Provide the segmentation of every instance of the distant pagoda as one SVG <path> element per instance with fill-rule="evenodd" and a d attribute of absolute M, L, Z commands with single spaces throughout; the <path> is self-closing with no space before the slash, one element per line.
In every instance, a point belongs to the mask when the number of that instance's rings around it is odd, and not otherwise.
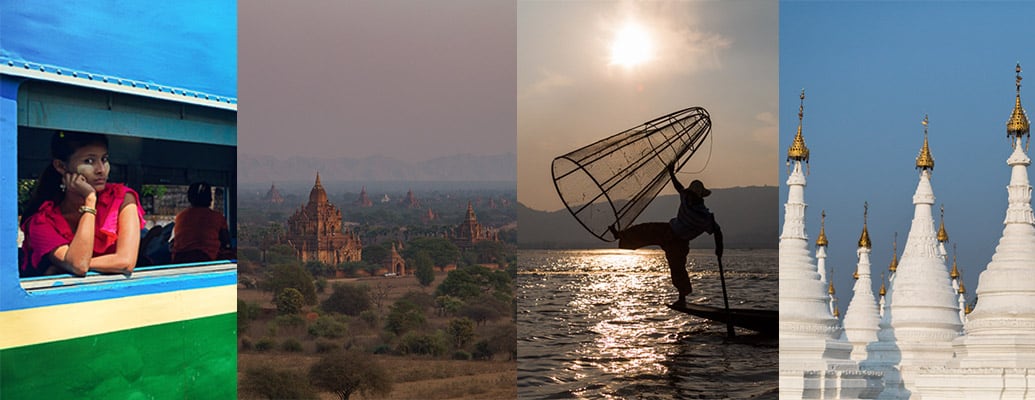
<path fill-rule="evenodd" d="M 282 204 L 285 200 L 275 186 L 275 184 L 271 184 L 271 187 L 262 199 L 267 202 L 273 204 Z"/>
<path fill-rule="evenodd" d="M 359 197 L 354 204 L 360 207 L 373 207 L 373 202 L 368 196 L 364 185 L 359 196 Z"/>

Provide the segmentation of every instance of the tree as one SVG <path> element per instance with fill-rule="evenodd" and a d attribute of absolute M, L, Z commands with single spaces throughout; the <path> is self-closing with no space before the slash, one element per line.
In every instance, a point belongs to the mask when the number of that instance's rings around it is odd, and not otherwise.
<path fill-rule="evenodd" d="M 315 398 L 317 393 L 310 387 L 303 374 L 289 370 L 283 370 L 267 364 L 247 369 L 242 381 L 242 389 L 267 399 L 275 400 L 284 399 L 310 399 Z"/>
<path fill-rule="evenodd" d="M 422 251 L 417 253 L 414 259 L 414 262 L 416 266 L 415 276 L 421 286 L 427 288 L 434 281 L 435 275 L 434 277 L 433 261 L 431 257 L 427 252 Z"/>
<path fill-rule="evenodd" d="M 383 245 L 376 244 L 374 245 L 364 246 L 362 250 L 362 261 L 368 264 L 380 265 L 387 257 L 390 251 Z"/>
<path fill-rule="evenodd" d="M 371 307 L 371 299 L 369 287 L 365 285 L 335 284 L 332 293 L 321 305 L 324 310 L 354 316 L 358 315 Z"/>
<path fill-rule="evenodd" d="M 378 280 L 375 285 L 374 290 L 371 297 L 374 303 L 377 306 L 379 314 L 383 309 L 383 305 L 385 300 L 392 289 L 391 281 L 387 280 Z"/>
<path fill-rule="evenodd" d="M 315 305 L 317 301 L 316 291 L 312 276 L 298 265 L 296 261 L 291 263 L 274 265 L 267 273 L 265 279 L 260 286 L 264 290 L 272 292 L 275 296 L 280 293 L 283 288 L 294 288 L 300 292 L 303 296 L 307 305 Z"/>
<path fill-rule="evenodd" d="M 459 312 L 464 305 L 464 303 L 461 299 L 447 295 L 440 295 L 435 298 L 435 303 L 438 311 L 438 315 L 442 316 L 447 313 L 452 314 Z"/>
<path fill-rule="evenodd" d="M 386 321 L 385 329 L 390 332 L 399 335 L 407 331 L 423 326 L 426 322 L 426 320 L 423 309 L 414 303 L 407 300 L 399 300 L 391 306 Z"/>
<path fill-rule="evenodd" d="M 470 319 L 465 317 L 451 320 L 446 330 L 446 332 L 452 340 L 452 343 L 456 349 L 462 349 L 474 336 L 475 323 Z"/>
<path fill-rule="evenodd" d="M 277 295 L 275 303 L 279 314 L 285 315 L 296 314 L 302 311 L 304 304 L 304 298 L 301 292 L 294 288 L 289 287 L 281 290 Z"/>
<path fill-rule="evenodd" d="M 455 263 L 460 257 L 460 252 L 456 245 L 447 239 L 440 237 L 421 237 L 409 241 L 405 247 L 402 254 L 405 259 L 414 259 L 417 254 L 423 251 L 427 253 L 432 259 L 435 265 L 443 266 Z"/>
<path fill-rule="evenodd" d="M 392 383 L 388 373 L 368 355 L 351 352 L 335 352 L 324 356 L 309 369 L 309 377 L 312 384 L 316 387 L 335 394 L 341 400 L 348 400 L 353 393 L 359 392 L 365 397 L 384 397 L 392 392 Z"/>
<path fill-rule="evenodd" d="M 313 276 L 318 277 L 325 276 L 332 271 L 332 268 L 322 262 L 317 260 L 305 262 L 304 269 L 308 272 Z"/>

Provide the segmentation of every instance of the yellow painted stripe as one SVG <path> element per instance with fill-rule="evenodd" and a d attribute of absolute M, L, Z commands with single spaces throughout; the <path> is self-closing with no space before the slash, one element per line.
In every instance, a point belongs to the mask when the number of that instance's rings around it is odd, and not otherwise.
<path fill-rule="evenodd" d="M 236 312 L 236 284 L 214 287 L 126 297 L 29 309 L 0 312 L 0 349 L 64 340 L 154 325 Z"/>

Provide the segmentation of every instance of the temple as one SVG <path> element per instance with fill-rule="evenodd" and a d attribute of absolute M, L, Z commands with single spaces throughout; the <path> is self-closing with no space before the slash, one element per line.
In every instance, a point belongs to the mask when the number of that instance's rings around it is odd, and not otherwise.
<path fill-rule="evenodd" d="M 342 215 L 340 210 L 328 201 L 327 193 L 321 183 L 318 172 L 314 186 L 311 190 L 308 203 L 300 208 L 288 219 L 287 230 L 287 241 L 295 250 L 299 259 L 303 262 L 318 261 L 328 265 L 338 265 L 344 262 L 361 261 L 362 245 L 358 236 L 350 231 L 342 229 Z"/>
<path fill-rule="evenodd" d="M 886 282 L 882 275 L 876 310 L 879 318 L 874 318 L 872 283 L 866 282 L 870 277 L 865 216 L 863 234 L 856 252 L 859 256 L 858 277 L 844 321 L 845 338 L 852 343 L 852 358 L 858 360 L 861 371 L 879 374 L 881 379 L 874 388 L 880 399 L 1023 399 L 1035 392 L 1035 273 L 1035 218 L 1031 205 L 1031 187 L 1027 171 L 1031 161 L 1026 153 L 1030 127 L 1020 99 L 1020 68 L 1018 64 L 1015 105 L 1006 126 L 1012 149 L 1006 163 L 1010 170 L 1003 232 L 991 260 L 980 275 L 976 292 L 980 300 L 972 310 L 966 303 L 966 288 L 960 273 L 954 245 L 950 270 L 946 245 L 948 238 L 942 207 L 937 230 L 933 216 L 935 198 L 931 183 L 934 164 L 928 141 L 928 118 L 924 118 L 924 141 L 916 161 L 919 177 L 913 197 L 914 215 L 901 260 L 894 253 Z M 781 336 L 781 398 L 872 398 L 871 392 L 853 393 L 816 390 L 784 391 L 784 350 Z M 781 243 L 781 329 L 784 323 L 784 280 L 793 266 L 785 263 L 783 237 Z M 785 223 L 795 220 L 789 206 Z M 821 290 L 812 287 L 816 298 Z M 872 336 L 876 322 L 876 339 Z M 793 289 L 805 289 L 804 284 Z"/>
<path fill-rule="evenodd" d="M 267 193 L 264 195 L 262 199 L 267 202 L 274 204 L 282 204 L 285 200 L 275 186 L 275 184 L 271 184 L 271 186 Z"/>
<path fill-rule="evenodd" d="M 481 225 L 478 221 L 471 202 L 469 202 L 467 208 L 465 220 L 453 229 L 449 237 L 454 244 L 461 249 L 465 249 L 473 247 L 477 243 L 483 241 L 498 241 L 498 231 Z"/>
<path fill-rule="evenodd" d="M 354 204 L 357 206 L 365 208 L 373 206 L 373 201 L 369 198 L 364 185 L 358 198 Z"/>
<path fill-rule="evenodd" d="M 780 371 L 780 399 L 873 398 L 878 392 L 873 389 L 880 380 L 879 374 L 860 371 L 857 363 L 851 359 L 852 345 L 842 338 L 843 328 L 839 320 L 832 314 L 826 286 L 821 279 L 815 262 L 810 254 L 805 229 L 805 204 L 804 191 L 806 181 L 804 165 L 809 159 L 809 150 L 806 146 L 802 132 L 804 89 L 800 98 L 798 131 L 788 151 L 787 163 L 791 170 L 787 181 L 788 196 L 784 212 L 784 223 L 779 243 Z"/>

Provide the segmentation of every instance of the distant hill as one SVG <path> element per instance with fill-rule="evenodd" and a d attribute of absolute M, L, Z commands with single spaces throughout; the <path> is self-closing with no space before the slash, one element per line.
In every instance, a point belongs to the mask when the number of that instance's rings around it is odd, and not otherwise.
<path fill-rule="evenodd" d="M 240 183 L 262 183 L 267 185 L 271 182 L 304 181 L 312 181 L 317 170 L 325 181 L 516 181 L 516 156 L 512 153 L 493 155 L 479 155 L 463 154 L 437 158 L 425 161 L 414 162 L 382 156 L 372 156 L 360 158 L 323 158 L 295 156 L 283 159 L 271 156 L 242 153 L 238 158 L 238 179 Z"/>
<path fill-rule="evenodd" d="M 741 187 L 721 189 L 713 189 L 706 202 L 723 229 L 726 248 L 778 248 L 778 188 L 774 186 L 760 187 Z M 617 243 L 606 243 L 591 235 L 576 221 L 566 209 L 550 212 L 531 209 L 519 203 L 518 208 L 519 233 L 518 242 L 520 248 L 615 248 Z M 667 221 L 675 215 L 680 200 L 675 194 L 657 197 L 638 218 L 636 222 Z M 694 240 L 690 245 L 694 248 L 713 248 L 713 240 L 709 234 Z"/>

